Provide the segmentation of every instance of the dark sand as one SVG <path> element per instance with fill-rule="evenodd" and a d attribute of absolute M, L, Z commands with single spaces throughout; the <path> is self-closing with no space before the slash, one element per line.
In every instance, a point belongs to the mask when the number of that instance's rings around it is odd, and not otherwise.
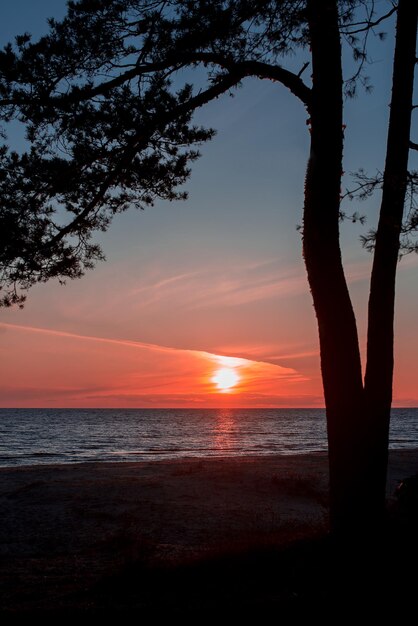
<path fill-rule="evenodd" d="M 1 613 L 5 616 L 20 614 L 26 615 L 113 614 L 192 614 L 197 608 L 209 611 L 242 609 L 267 611 L 278 604 L 285 606 L 312 599 L 299 572 L 306 567 L 312 584 L 312 563 L 317 563 L 327 529 L 327 461 L 325 453 L 307 455 L 203 459 L 141 463 L 108 463 L 0 468 L 0 551 Z M 418 450 L 391 452 L 387 495 L 391 499 L 399 481 L 418 472 Z"/>

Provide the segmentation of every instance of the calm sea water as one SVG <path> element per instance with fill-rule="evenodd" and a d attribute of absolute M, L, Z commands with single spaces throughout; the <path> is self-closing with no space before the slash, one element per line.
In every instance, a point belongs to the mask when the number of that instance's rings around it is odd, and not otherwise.
<path fill-rule="evenodd" d="M 319 409 L 157 409 L 0 409 L 0 466 L 101 461 L 138 461 L 162 459 L 177 459 L 186 457 L 291 454 L 326 450 L 325 412 Z M 408 409 L 393 409 L 390 448 L 418 448 L 418 408 Z"/>

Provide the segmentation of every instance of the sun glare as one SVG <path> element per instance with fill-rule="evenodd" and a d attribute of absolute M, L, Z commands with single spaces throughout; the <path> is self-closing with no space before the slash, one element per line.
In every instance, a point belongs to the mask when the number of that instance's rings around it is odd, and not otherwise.
<path fill-rule="evenodd" d="M 239 381 L 239 377 L 235 371 L 231 368 L 224 367 L 216 371 L 215 375 L 213 376 L 212 380 L 221 391 L 228 391 L 234 387 Z"/>

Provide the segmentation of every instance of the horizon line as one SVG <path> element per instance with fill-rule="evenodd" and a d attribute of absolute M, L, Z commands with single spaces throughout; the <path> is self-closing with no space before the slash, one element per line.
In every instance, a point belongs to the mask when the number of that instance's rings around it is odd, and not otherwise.
<path fill-rule="evenodd" d="M 257 407 L 253 406 L 219 406 L 215 407 L 177 406 L 158 406 L 152 407 L 148 406 L 128 407 L 119 406 L 109 407 L 110 406 L 102 407 L 98 406 L 94 407 L 67 407 L 63 406 L 55 407 L 50 407 L 46 406 L 40 407 L 25 407 L 13 406 L 1 407 L 0 405 L 0 410 L 178 410 L 183 410 L 187 409 L 194 410 L 223 410 L 227 409 L 240 410 L 258 410 L 262 409 L 269 410 L 298 410 L 302 409 L 311 410 L 325 410 L 326 406 L 261 406 Z M 391 409 L 418 409 L 418 404 L 415 406 L 409 406 L 405 405 L 399 406 L 392 406 Z"/>

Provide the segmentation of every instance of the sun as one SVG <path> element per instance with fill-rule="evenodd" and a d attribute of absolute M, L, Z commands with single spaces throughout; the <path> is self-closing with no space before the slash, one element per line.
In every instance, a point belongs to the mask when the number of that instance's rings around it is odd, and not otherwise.
<path fill-rule="evenodd" d="M 225 367 L 217 370 L 213 376 L 212 380 L 221 391 L 228 391 L 234 387 L 238 383 L 240 379 L 234 369 Z"/>

